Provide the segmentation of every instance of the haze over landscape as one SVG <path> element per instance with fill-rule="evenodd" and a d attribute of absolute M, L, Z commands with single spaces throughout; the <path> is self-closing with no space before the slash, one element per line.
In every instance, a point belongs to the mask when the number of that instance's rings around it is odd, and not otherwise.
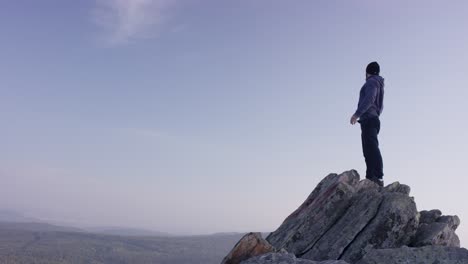
<path fill-rule="evenodd" d="M 364 178 L 365 164 L 362 156 L 359 127 L 349 125 L 349 119 L 355 110 L 367 63 L 374 60 L 380 63 L 386 86 L 380 138 L 386 183 L 397 181 L 410 185 L 419 210 L 441 209 L 444 214 L 456 214 L 462 219 L 458 232 L 463 247 L 468 240 L 465 163 L 468 152 L 466 113 L 468 58 L 468 1 L 369 1 L 265 1 L 163 0 L 35 1 L 4 1 L 0 10 L 0 67 L 1 73 L 0 118 L 2 122 L 0 164 L 0 210 L 14 211 L 33 219 L 81 228 L 122 227 L 149 230 L 178 235 L 196 235 L 222 232 L 273 231 L 302 202 L 325 175 L 355 168 Z"/>

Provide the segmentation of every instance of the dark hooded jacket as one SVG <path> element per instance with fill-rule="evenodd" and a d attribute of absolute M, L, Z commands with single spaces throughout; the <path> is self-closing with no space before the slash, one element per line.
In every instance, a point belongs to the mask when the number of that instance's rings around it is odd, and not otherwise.
<path fill-rule="evenodd" d="M 384 88 L 384 78 L 378 75 L 372 75 L 366 79 L 366 82 L 361 89 L 360 92 L 358 107 L 354 115 L 358 117 L 360 121 L 362 121 L 374 117 L 379 117 L 383 110 Z"/>

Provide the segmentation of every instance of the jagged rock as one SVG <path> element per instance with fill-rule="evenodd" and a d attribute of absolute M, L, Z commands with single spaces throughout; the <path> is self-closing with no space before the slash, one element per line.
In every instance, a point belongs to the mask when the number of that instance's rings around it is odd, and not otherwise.
<path fill-rule="evenodd" d="M 397 192 L 402 193 L 408 195 L 410 194 L 411 189 L 409 186 L 402 184 L 399 183 L 399 182 L 395 182 L 385 187 L 385 190 L 389 192 Z"/>
<path fill-rule="evenodd" d="M 267 250 L 271 254 L 260 254 L 252 249 L 251 242 L 239 242 L 233 250 L 238 253 L 230 253 L 231 257 L 242 256 L 243 263 L 313 263 L 322 261 L 344 261 L 354 264 L 362 260 L 370 261 L 377 260 L 369 263 L 441 263 L 468 263 L 468 262 L 379 262 L 376 256 L 385 256 L 390 249 L 401 255 L 409 255 L 408 259 L 419 256 L 429 259 L 437 255 L 429 252 L 432 247 L 449 261 L 456 260 L 458 255 L 464 256 L 466 249 L 457 252 L 460 242 L 455 232 L 460 223 L 460 219 L 456 216 L 443 216 L 440 210 L 423 211 L 418 212 L 413 197 L 409 197 L 411 187 L 396 182 L 382 188 L 373 182 L 366 179 L 359 181 L 359 175 L 354 169 L 340 174 L 330 174 L 322 180 L 302 204 L 284 220 L 277 230 L 269 234 L 263 244 L 268 244 L 272 248 Z M 407 246 L 432 246 L 419 249 L 407 248 Z M 451 246 L 448 250 L 437 246 Z M 274 248 L 282 250 L 277 252 Z"/>
<path fill-rule="evenodd" d="M 368 224 L 375 216 L 384 196 L 379 191 L 378 185 L 371 181 L 367 180 L 364 180 L 359 183 L 358 190 L 359 194 L 354 197 L 351 202 L 351 205 L 348 209 L 330 230 L 320 238 L 320 240 L 313 244 L 302 254 L 298 254 L 299 257 L 310 259 L 318 260 L 339 259 L 343 252 L 347 247 L 355 238 Z"/>
<path fill-rule="evenodd" d="M 468 250 L 463 248 L 438 246 L 431 246 L 412 248 L 404 246 L 405 247 L 390 249 L 376 249 L 372 250 L 359 261 L 355 264 L 409 264 L 407 263 L 416 264 L 468 264 Z"/>
<path fill-rule="evenodd" d="M 455 233 L 453 229 L 446 223 L 435 222 L 430 224 L 421 224 L 418 229 L 416 236 L 411 246 L 422 247 L 420 246 L 436 245 L 456 247 L 460 247 L 460 241 L 458 237 Z"/>
<path fill-rule="evenodd" d="M 271 245 L 264 239 L 262 238 L 261 233 L 255 233 L 251 232 L 242 237 L 238 243 L 234 247 L 231 251 L 223 260 L 220 264 L 238 264 L 242 261 L 250 258 L 256 256 L 275 251 L 275 248 Z"/>
<path fill-rule="evenodd" d="M 435 210 L 426 211 L 426 210 L 420 212 L 420 224 L 430 224 L 436 221 L 442 214 L 443 213 L 439 210 L 435 209 Z"/>
<path fill-rule="evenodd" d="M 266 238 L 273 246 L 286 248 L 290 252 L 299 257 L 313 260 L 342 259 L 352 263 L 360 259 L 367 250 L 374 248 L 398 247 L 409 244 L 418 227 L 418 213 L 413 199 L 409 197 L 409 187 L 396 183 L 390 185 L 385 188 L 380 188 L 369 180 L 360 181 L 357 172 L 352 170 L 339 175 L 330 175 L 326 177 L 299 208 L 285 220 L 280 227 Z"/>
<path fill-rule="evenodd" d="M 460 220 L 458 216 L 454 215 L 456 216 L 442 216 L 438 218 L 437 218 L 436 222 L 443 223 L 444 223 L 448 224 L 449 228 L 450 228 L 454 231 L 457 229 L 460 224 Z"/>
<path fill-rule="evenodd" d="M 441 211 L 436 209 L 437 210 L 425 211 L 420 211 L 420 223 L 415 237 L 411 244 L 411 246 L 419 247 L 433 245 L 449 246 L 456 247 L 460 247 L 460 241 L 458 237 L 455 233 L 455 231 L 460 224 L 460 220 L 458 216 L 443 216 Z"/>
<path fill-rule="evenodd" d="M 370 180 L 365 179 L 363 180 L 358 182 L 356 186 L 356 191 L 360 193 L 361 193 L 366 190 L 374 189 L 379 188 L 379 184 L 378 186 L 377 183 L 376 183 Z"/>
<path fill-rule="evenodd" d="M 350 205 L 351 199 L 356 189 L 352 186 L 357 185 L 359 180 L 359 176 L 357 172 L 353 170 L 340 174 L 342 175 L 331 174 L 323 179 L 299 208 L 286 218 L 280 227 L 265 239 L 277 248 L 285 248 L 287 251 L 297 255 L 301 254 L 310 249 L 310 245 L 315 244 L 341 217 Z"/>
<path fill-rule="evenodd" d="M 349 264 L 344 261 L 339 260 L 325 261 L 318 262 L 310 260 L 303 259 L 297 258 L 294 254 L 290 253 L 268 253 L 263 255 L 257 256 L 241 262 L 241 264 L 280 264 L 278 263 L 285 264 Z"/>
<path fill-rule="evenodd" d="M 375 216 L 358 235 L 347 248 L 340 258 L 352 263 L 360 259 L 369 249 L 376 248 L 394 248 L 409 244 L 414 236 L 418 226 L 418 214 L 415 202 L 408 195 L 396 192 L 384 192 L 382 201 Z"/>

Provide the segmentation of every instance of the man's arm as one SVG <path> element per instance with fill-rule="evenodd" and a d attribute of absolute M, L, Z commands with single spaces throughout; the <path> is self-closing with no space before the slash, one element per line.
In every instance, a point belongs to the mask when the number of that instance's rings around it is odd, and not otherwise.
<path fill-rule="evenodd" d="M 363 88 L 364 90 L 364 94 L 359 100 L 358 107 L 354 115 L 357 119 L 358 118 L 368 110 L 376 99 L 378 89 L 378 85 L 376 81 L 370 80 L 365 83 L 365 84 Z"/>

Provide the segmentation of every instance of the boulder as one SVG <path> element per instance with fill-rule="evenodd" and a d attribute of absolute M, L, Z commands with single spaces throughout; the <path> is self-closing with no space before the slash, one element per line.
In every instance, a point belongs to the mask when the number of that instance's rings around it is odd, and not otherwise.
<path fill-rule="evenodd" d="M 435 222 L 430 224 L 421 224 L 417 231 L 416 237 L 411 245 L 417 247 L 432 245 L 436 245 L 456 247 L 460 247 L 460 241 L 454 230 L 446 223 Z"/>
<path fill-rule="evenodd" d="M 352 263 L 360 259 L 369 249 L 378 248 L 399 247 L 409 244 L 416 233 L 418 225 L 418 213 L 414 200 L 408 196 L 410 190 L 408 186 L 395 183 L 383 188 L 368 180 L 359 181 L 359 174 L 352 169 L 339 175 L 333 174 L 326 177 L 299 208 L 288 217 L 278 229 L 270 234 L 266 239 L 271 244 L 277 248 L 284 248 L 298 257 L 317 261 L 342 259 Z"/>
<path fill-rule="evenodd" d="M 268 253 L 263 255 L 257 256 L 241 262 L 241 264 L 280 264 L 278 263 L 285 264 L 348 264 L 347 262 L 339 260 L 325 261 L 320 261 L 320 262 L 303 259 L 297 258 L 294 254 L 290 253 Z"/>
<path fill-rule="evenodd" d="M 463 248 L 438 246 L 431 246 L 419 247 L 413 248 L 404 246 L 400 248 L 386 249 L 377 249 L 371 250 L 356 264 L 408 264 L 406 263 L 423 264 L 464 264 L 468 263 L 468 250 Z"/>
<path fill-rule="evenodd" d="M 455 247 L 460 247 L 460 242 L 459 238 L 456 234 L 455 231 L 458 227 L 460 223 L 460 220 L 458 216 L 444 216 L 440 210 L 433 210 L 429 211 L 420 211 L 420 224 L 417 230 L 416 235 L 411 244 L 411 246 L 418 247 L 434 245 L 448 246 Z"/>
<path fill-rule="evenodd" d="M 391 184 L 386 186 L 385 189 L 386 191 L 391 192 L 397 192 L 408 195 L 410 194 L 411 189 L 409 186 L 402 184 L 399 183 L 399 182 L 395 182 Z"/>
<path fill-rule="evenodd" d="M 242 261 L 250 258 L 256 256 L 275 251 L 275 248 L 266 241 L 266 240 L 262 238 L 261 233 L 255 233 L 251 232 L 242 237 L 238 243 L 234 247 L 231 251 L 223 260 L 220 264 L 238 264 Z"/>
<path fill-rule="evenodd" d="M 443 213 L 439 210 L 435 209 L 435 210 L 426 211 L 426 210 L 420 212 L 420 223 L 423 224 L 430 224 L 436 221 L 442 214 Z"/>
<path fill-rule="evenodd" d="M 455 215 L 456 216 L 442 216 L 438 218 L 437 218 L 436 222 L 442 223 L 446 223 L 449 227 L 451 229 L 454 231 L 457 229 L 460 224 L 461 221 L 460 221 L 459 217 Z"/>

